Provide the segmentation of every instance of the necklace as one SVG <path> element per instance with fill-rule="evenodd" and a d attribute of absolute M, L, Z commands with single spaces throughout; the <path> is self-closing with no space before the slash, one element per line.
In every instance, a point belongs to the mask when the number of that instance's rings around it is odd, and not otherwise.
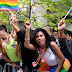
<path fill-rule="evenodd" d="M 41 54 L 41 56 L 40 54 L 38 58 L 37 58 L 36 62 L 32 62 L 32 66 L 35 67 L 36 67 L 40 60 L 42 56 L 46 50 L 46 48 L 44 48 L 44 49 Z"/>
<path fill-rule="evenodd" d="M 38 64 L 43 54 L 44 54 L 46 50 L 45 46 L 44 49 L 37 59 L 36 62 Z"/>

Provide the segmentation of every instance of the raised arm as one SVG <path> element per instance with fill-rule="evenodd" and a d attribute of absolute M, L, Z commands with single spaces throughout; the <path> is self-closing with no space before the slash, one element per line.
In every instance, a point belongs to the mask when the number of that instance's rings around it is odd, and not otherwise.
<path fill-rule="evenodd" d="M 58 28 L 60 35 L 60 42 L 59 40 L 61 48 L 60 49 L 62 52 L 64 56 L 70 60 L 71 59 L 72 61 L 71 57 L 72 59 L 72 52 L 68 47 L 65 40 L 64 35 L 64 31 L 65 25 L 66 27 L 65 20 L 63 19 L 59 22 L 58 27 Z"/>
<path fill-rule="evenodd" d="M 12 35 L 14 34 L 14 30 L 17 32 L 20 30 L 17 25 L 17 18 L 16 17 L 11 10 L 7 9 L 4 9 L 0 8 L 0 10 L 4 11 L 8 11 L 9 12 L 11 16 L 10 23 L 13 27 L 12 32 L 11 31 Z M 3 20 L 2 23 L 4 24 Z"/>
<path fill-rule="evenodd" d="M 5 25 L 4 21 L 1 19 L 2 26 L 3 25 Z"/>
<path fill-rule="evenodd" d="M 36 50 L 36 48 L 31 44 L 30 43 L 30 30 L 31 26 L 30 21 L 27 21 L 25 24 L 26 30 L 25 39 L 24 46 L 29 49 L 32 50 Z"/>
<path fill-rule="evenodd" d="M 1 11 L 8 11 L 9 12 L 11 16 L 15 16 L 14 15 L 10 9 L 6 9 L 0 8 Z"/>
<path fill-rule="evenodd" d="M 10 24 L 12 25 L 13 29 L 12 33 L 13 33 L 15 29 L 16 33 L 20 31 L 20 30 L 17 25 L 17 20 L 16 16 L 12 16 L 10 20 Z"/>

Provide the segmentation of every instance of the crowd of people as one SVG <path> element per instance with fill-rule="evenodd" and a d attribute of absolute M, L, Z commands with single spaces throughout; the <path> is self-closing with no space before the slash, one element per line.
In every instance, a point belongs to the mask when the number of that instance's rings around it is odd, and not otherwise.
<path fill-rule="evenodd" d="M 64 29 L 66 25 L 65 23 L 65 19 L 62 19 L 58 24 L 58 32 L 54 32 L 52 35 L 51 31 L 51 27 L 48 25 L 44 26 L 44 28 L 36 28 L 35 30 L 31 31 L 31 22 L 28 20 L 25 24 L 24 29 L 18 27 L 17 23 L 17 19 L 15 15 L 8 9 L 0 9 L 3 11 L 8 11 L 11 15 L 11 17 L 9 21 L 12 27 L 12 29 L 11 34 L 8 34 L 7 31 L 6 27 L 2 19 L 1 21 L 3 25 L 0 25 L 0 56 L 2 59 L 0 61 L 2 62 L 3 60 L 11 64 L 12 64 L 13 68 L 13 72 L 32 72 L 32 69 L 37 69 L 37 72 L 44 72 L 48 71 L 53 72 L 71 72 L 72 68 L 71 63 L 72 65 L 72 58 L 71 60 L 72 54 L 72 50 L 71 52 L 72 48 L 71 43 L 72 43 L 71 36 L 67 35 L 69 34 L 64 34 Z M 63 65 L 65 61 L 65 58 L 69 60 L 69 63 L 68 64 L 70 65 L 68 69 L 67 70 L 67 71 L 63 69 Z M 45 67 L 42 66 L 45 65 Z M 16 69 L 19 68 L 19 70 Z"/>

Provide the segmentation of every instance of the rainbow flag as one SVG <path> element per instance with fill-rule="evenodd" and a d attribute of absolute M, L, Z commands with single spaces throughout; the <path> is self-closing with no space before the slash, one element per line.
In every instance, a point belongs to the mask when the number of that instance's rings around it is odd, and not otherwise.
<path fill-rule="evenodd" d="M 34 13 L 34 11 L 39 7 L 37 5 L 33 4 L 33 12 L 32 13 Z"/>
<path fill-rule="evenodd" d="M 18 10 L 19 10 L 24 7 L 24 4 L 18 4 Z"/>
<path fill-rule="evenodd" d="M 69 69 L 71 65 L 69 60 L 65 58 L 65 60 L 62 68 L 60 72 L 67 72 Z"/>
<path fill-rule="evenodd" d="M 36 10 L 38 6 L 34 4 L 33 5 L 33 11 L 35 11 Z"/>
<path fill-rule="evenodd" d="M 71 6 L 70 12 L 72 13 L 72 8 Z"/>
<path fill-rule="evenodd" d="M 0 8 L 7 8 L 11 10 L 12 11 L 18 11 L 18 9 L 17 0 L 0 0 Z"/>

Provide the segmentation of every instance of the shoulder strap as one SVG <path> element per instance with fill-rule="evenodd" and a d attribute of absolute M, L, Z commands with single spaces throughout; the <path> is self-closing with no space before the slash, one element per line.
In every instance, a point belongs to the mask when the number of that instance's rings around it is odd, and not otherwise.
<path fill-rule="evenodd" d="M 55 53 L 51 46 L 50 44 L 50 48 L 53 53 Z"/>

